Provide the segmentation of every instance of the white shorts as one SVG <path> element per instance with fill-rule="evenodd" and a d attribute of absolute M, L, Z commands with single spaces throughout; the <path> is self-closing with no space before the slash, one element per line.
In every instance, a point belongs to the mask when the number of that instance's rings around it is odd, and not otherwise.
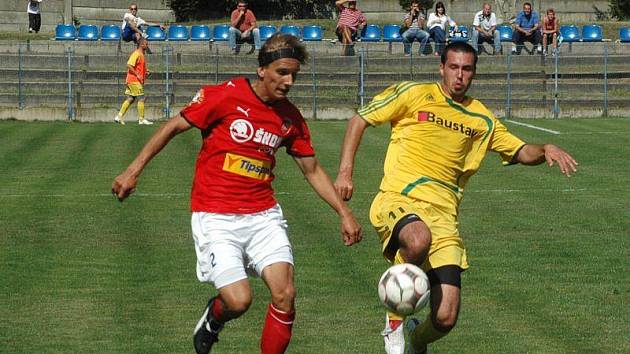
<path fill-rule="evenodd" d="M 274 207 L 262 212 L 250 214 L 225 214 L 201 212 L 193 212 L 191 219 L 192 230 L 197 258 L 196 272 L 200 282 L 212 282 L 217 289 L 246 278 L 248 274 L 260 276 L 264 268 L 269 265 L 282 262 L 293 265 L 292 249 L 287 234 L 287 224 L 280 207 L 277 203 Z"/>

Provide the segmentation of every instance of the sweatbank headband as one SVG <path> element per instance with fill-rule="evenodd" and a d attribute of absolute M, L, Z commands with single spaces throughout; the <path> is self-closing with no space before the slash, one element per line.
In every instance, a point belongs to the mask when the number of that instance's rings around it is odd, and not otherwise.
<path fill-rule="evenodd" d="M 274 51 L 269 52 L 261 53 L 259 57 L 259 66 L 263 67 L 268 65 L 273 62 L 279 59 L 286 58 L 297 59 L 300 63 L 304 63 L 304 55 L 299 51 L 297 51 L 293 48 L 288 48 L 284 47 L 286 48 L 281 48 Z"/>

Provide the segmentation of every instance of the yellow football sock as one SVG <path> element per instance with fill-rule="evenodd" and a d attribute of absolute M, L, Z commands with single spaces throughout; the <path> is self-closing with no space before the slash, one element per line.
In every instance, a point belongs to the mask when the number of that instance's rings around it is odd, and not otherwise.
<path fill-rule="evenodd" d="M 122 105 L 120 110 L 118 114 L 119 117 L 122 118 L 130 106 L 131 104 L 131 102 L 127 100 L 125 100 Z"/>
<path fill-rule="evenodd" d="M 140 121 L 144 120 L 145 110 L 145 104 L 143 100 L 139 100 L 137 104 L 137 107 L 139 119 Z"/>
<path fill-rule="evenodd" d="M 390 320 L 403 320 L 406 318 L 404 317 L 396 314 L 392 312 L 388 311 L 387 313 L 389 321 Z M 394 258 L 394 259 L 393 265 L 406 263 L 405 261 L 400 254 L 400 252 L 397 252 Z"/>
<path fill-rule="evenodd" d="M 425 348 L 427 344 L 431 343 L 443 337 L 449 333 L 447 332 L 442 332 L 436 329 L 433 324 L 431 320 L 431 316 L 429 314 L 423 323 L 417 326 L 411 334 L 411 342 L 415 350 L 421 350 Z"/>

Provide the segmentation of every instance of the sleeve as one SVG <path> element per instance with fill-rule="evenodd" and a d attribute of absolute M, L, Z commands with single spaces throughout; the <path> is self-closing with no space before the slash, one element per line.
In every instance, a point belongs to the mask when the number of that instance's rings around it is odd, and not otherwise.
<path fill-rule="evenodd" d="M 367 23 L 367 19 L 363 13 L 361 12 L 360 20 L 360 24 L 363 26 L 365 26 Z"/>
<path fill-rule="evenodd" d="M 493 13 L 491 13 L 490 20 L 490 25 L 491 27 L 496 26 L 497 26 L 496 15 Z"/>
<path fill-rule="evenodd" d="M 309 129 L 305 121 L 299 113 L 298 111 L 299 118 L 296 122 L 296 134 L 291 139 L 286 142 L 287 153 L 292 156 L 302 157 L 313 156 L 316 154 L 313 148 Z"/>
<path fill-rule="evenodd" d="M 521 11 L 517 16 L 515 21 L 515 25 L 520 26 L 518 27 L 522 27 L 522 24 L 523 14 Z"/>
<path fill-rule="evenodd" d="M 367 105 L 359 110 L 358 113 L 365 121 L 371 125 L 379 125 L 389 121 L 393 121 L 398 120 L 405 116 L 407 109 L 407 95 L 408 89 L 414 86 L 414 83 L 407 81 L 389 87 L 373 98 L 373 100 Z"/>
<path fill-rule="evenodd" d="M 255 22 L 257 21 L 254 13 L 252 12 L 254 11 L 248 10 L 247 13 L 248 19 L 250 23 Z"/>
<path fill-rule="evenodd" d="M 137 17 L 136 20 L 136 25 L 139 26 L 137 27 L 142 26 L 146 24 L 146 21 L 145 21 L 139 17 Z"/>
<path fill-rule="evenodd" d="M 238 15 L 238 11 L 237 10 L 233 10 L 235 11 L 232 11 L 231 16 L 231 22 L 235 21 Z"/>
<path fill-rule="evenodd" d="M 220 119 L 221 115 L 219 110 L 224 99 L 226 90 L 221 88 L 225 85 L 220 85 L 218 86 L 207 86 L 200 89 L 190 102 L 180 113 L 190 124 L 202 130 L 205 130 L 218 120 Z"/>
<path fill-rule="evenodd" d="M 533 13 L 532 17 L 533 17 L 532 21 L 534 26 L 539 24 L 540 23 L 540 19 L 538 13 Z"/>
<path fill-rule="evenodd" d="M 456 26 L 456 22 L 449 17 L 451 16 L 447 16 L 447 21 L 451 27 L 452 27 Z M 445 27 L 446 29 L 446 26 Z"/>
<path fill-rule="evenodd" d="M 473 26 L 479 26 L 480 22 L 479 21 L 479 14 L 477 14 L 479 13 L 475 14 L 473 22 Z"/>
<path fill-rule="evenodd" d="M 510 133 L 504 125 L 498 119 L 494 119 L 495 128 L 488 146 L 489 150 L 499 153 L 501 157 L 503 165 L 508 165 L 513 164 L 512 160 L 518 152 L 525 144 L 521 139 Z"/>
<path fill-rule="evenodd" d="M 138 60 L 139 56 L 139 55 L 137 51 L 134 51 L 130 56 L 127 62 L 127 65 L 135 66 Z"/>

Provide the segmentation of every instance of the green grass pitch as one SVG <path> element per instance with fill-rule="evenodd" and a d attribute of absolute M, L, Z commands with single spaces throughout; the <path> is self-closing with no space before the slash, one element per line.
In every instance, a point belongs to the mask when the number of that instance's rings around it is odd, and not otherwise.
<path fill-rule="evenodd" d="M 213 288 L 196 280 L 194 251 L 190 232 L 188 202 L 193 166 L 200 141 L 199 133 L 193 130 L 175 138 L 144 172 L 137 193 L 121 205 L 110 194 L 111 180 L 127 165 L 156 128 L 133 125 L 56 123 L 0 121 L 0 353 L 193 353 L 191 333 Z M 568 149 L 580 163 L 578 175 L 565 179 L 556 168 L 515 166 L 501 167 L 497 154 L 489 154 L 480 172 L 469 183 L 461 209 L 460 225 L 472 268 L 463 275 L 463 300 L 459 323 L 454 332 L 431 347 L 431 353 L 630 353 L 630 226 L 629 218 L 630 128 L 629 119 L 574 119 L 570 120 L 531 120 L 522 122 L 558 131 L 558 135 L 506 122 L 507 127 L 528 142 L 554 142 Z M 387 265 L 380 255 L 377 238 L 367 219 L 368 206 L 379 185 L 389 128 L 368 129 L 358 155 L 355 179 L 357 193 L 350 204 L 364 227 L 365 241 L 350 249 L 342 245 L 337 217 L 312 191 L 283 150 L 279 155 L 275 188 L 287 217 L 296 260 L 297 318 L 289 353 L 383 353 L 381 332 L 385 316 L 378 302 L 376 282 Z M 255 301 L 247 315 L 227 325 L 213 354 L 256 353 L 268 294 L 259 278 L 253 284 Z M 317 154 L 331 175 L 335 175 L 345 122 L 310 122 Z"/>

